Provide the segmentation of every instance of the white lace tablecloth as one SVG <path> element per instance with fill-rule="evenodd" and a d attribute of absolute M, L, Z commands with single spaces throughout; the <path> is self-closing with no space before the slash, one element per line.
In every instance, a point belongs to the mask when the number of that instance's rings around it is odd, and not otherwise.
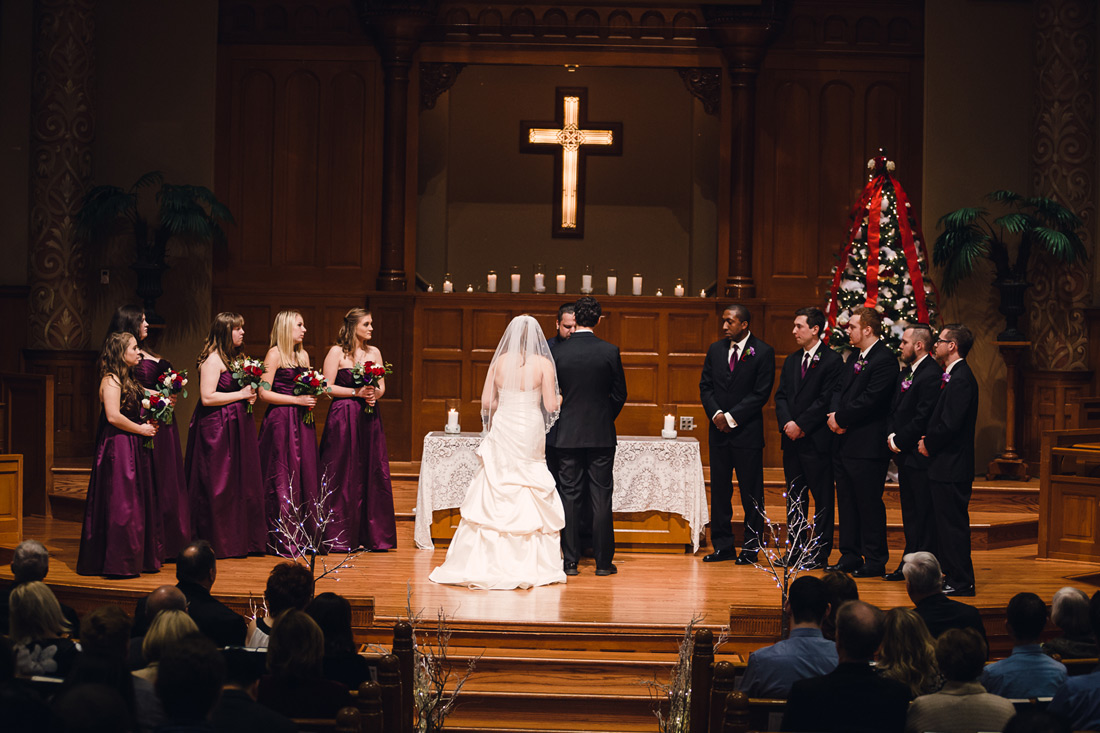
<path fill-rule="evenodd" d="M 678 514 L 686 520 L 691 530 L 693 547 L 696 551 L 709 517 L 699 443 L 693 438 L 666 439 L 646 436 L 621 436 L 618 440 L 614 469 L 613 513 L 626 513 L 654 511 Z M 460 507 L 469 485 L 480 465 L 480 460 L 475 452 L 481 440 L 480 433 L 448 434 L 436 430 L 425 435 L 420 470 L 414 534 L 416 545 L 422 549 L 432 549 L 431 524 L 433 511 Z"/>

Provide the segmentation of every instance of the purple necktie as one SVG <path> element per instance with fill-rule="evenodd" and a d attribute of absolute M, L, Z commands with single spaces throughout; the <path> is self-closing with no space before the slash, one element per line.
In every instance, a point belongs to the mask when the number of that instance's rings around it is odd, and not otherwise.
<path fill-rule="evenodd" d="M 810 353 L 805 351 L 801 366 L 801 377 L 804 378 L 806 374 L 808 367 Z"/>
<path fill-rule="evenodd" d="M 731 372 L 734 371 L 736 364 L 738 360 L 738 346 L 734 344 L 730 355 L 729 366 Z"/>

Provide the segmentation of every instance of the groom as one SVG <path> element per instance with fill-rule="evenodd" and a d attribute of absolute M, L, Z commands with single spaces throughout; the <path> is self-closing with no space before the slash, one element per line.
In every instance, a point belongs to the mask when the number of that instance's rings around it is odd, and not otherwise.
<path fill-rule="evenodd" d="M 602 318 L 602 308 L 595 298 L 587 296 L 577 301 L 575 308 L 576 329 L 570 338 L 554 348 L 553 355 L 563 401 L 553 441 L 558 457 L 560 492 L 565 512 L 566 524 L 560 535 L 566 575 L 579 575 L 577 565 L 580 554 L 578 519 L 580 502 L 588 501 L 591 507 L 592 541 L 598 576 L 607 576 L 618 572 L 612 562 L 614 547 L 612 510 L 613 470 L 616 443 L 615 420 L 626 401 L 627 391 L 619 349 L 595 336 L 592 330 Z"/>

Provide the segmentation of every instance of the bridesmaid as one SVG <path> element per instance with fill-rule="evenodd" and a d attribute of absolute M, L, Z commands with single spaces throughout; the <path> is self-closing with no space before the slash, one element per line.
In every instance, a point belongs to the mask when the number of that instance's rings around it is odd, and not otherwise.
<path fill-rule="evenodd" d="M 155 424 L 139 422 L 143 391 L 131 373 L 141 358 L 135 337 L 127 332 L 109 335 L 97 363 L 101 379 L 99 394 L 103 407 L 97 432 L 95 456 L 87 492 L 86 506 L 76 571 L 82 575 L 135 576 L 142 572 L 159 571 L 163 554 L 163 532 L 154 487 L 151 451 L 144 448 L 143 441 L 158 434 Z"/>
<path fill-rule="evenodd" d="M 329 351 L 323 364 L 323 374 L 332 388 L 333 402 L 326 419 L 320 450 L 322 472 L 332 493 L 331 506 L 334 518 L 326 529 L 326 538 L 335 550 L 346 550 L 362 546 L 374 552 L 396 547 L 396 530 L 387 446 L 379 412 L 366 414 L 365 405 L 374 406 L 385 390 L 384 378 L 377 386 L 353 387 L 352 366 L 368 362 L 383 364 L 380 351 L 369 343 L 373 330 L 371 312 L 355 307 L 346 314 L 335 344 Z"/>
<path fill-rule="evenodd" d="M 270 389 L 260 389 L 260 398 L 270 405 L 262 421 L 259 438 L 267 524 L 269 531 L 274 532 L 280 517 L 286 521 L 291 515 L 291 507 L 304 506 L 308 513 L 319 495 L 318 449 L 314 424 L 303 422 L 304 411 L 315 407 L 318 399 L 311 395 L 293 395 L 294 378 L 311 365 L 302 344 L 306 330 L 302 316 L 295 311 L 281 311 L 275 316 L 270 339 L 271 346 L 265 358 L 264 381 L 271 385 Z M 294 552 L 277 533 L 274 544 L 279 555 L 290 556 Z M 307 525 L 306 530 L 312 532 L 316 527 Z"/>
<path fill-rule="evenodd" d="M 174 560 L 177 554 L 191 542 L 191 522 L 182 455 L 177 426 L 174 421 L 171 425 L 161 425 L 152 453 L 155 487 L 164 530 L 164 559 Z M 137 340 L 142 358 L 133 371 L 134 378 L 147 391 L 157 391 L 158 381 L 163 374 L 173 367 L 169 361 L 152 352 L 146 343 L 148 326 L 143 309 L 138 306 L 126 305 L 117 309 L 108 328 L 108 333 L 130 333 Z"/>
<path fill-rule="evenodd" d="M 254 421 L 247 406 L 255 403 L 257 396 L 253 386 L 242 387 L 233 379 L 230 365 L 241 353 L 244 335 L 244 320 L 239 314 L 224 312 L 216 315 L 198 359 L 200 403 L 192 416 L 188 437 L 185 466 L 195 538 L 209 541 L 218 557 L 240 557 L 252 553 L 264 553 L 267 546 L 267 529 L 264 512 L 259 450 Z"/>

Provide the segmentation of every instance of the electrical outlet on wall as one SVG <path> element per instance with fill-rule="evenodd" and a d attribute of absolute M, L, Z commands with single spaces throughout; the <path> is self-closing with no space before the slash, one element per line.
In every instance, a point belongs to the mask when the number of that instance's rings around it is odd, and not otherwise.
<path fill-rule="evenodd" d="M 694 430 L 694 421 L 693 416 L 679 416 L 679 431 Z"/>

